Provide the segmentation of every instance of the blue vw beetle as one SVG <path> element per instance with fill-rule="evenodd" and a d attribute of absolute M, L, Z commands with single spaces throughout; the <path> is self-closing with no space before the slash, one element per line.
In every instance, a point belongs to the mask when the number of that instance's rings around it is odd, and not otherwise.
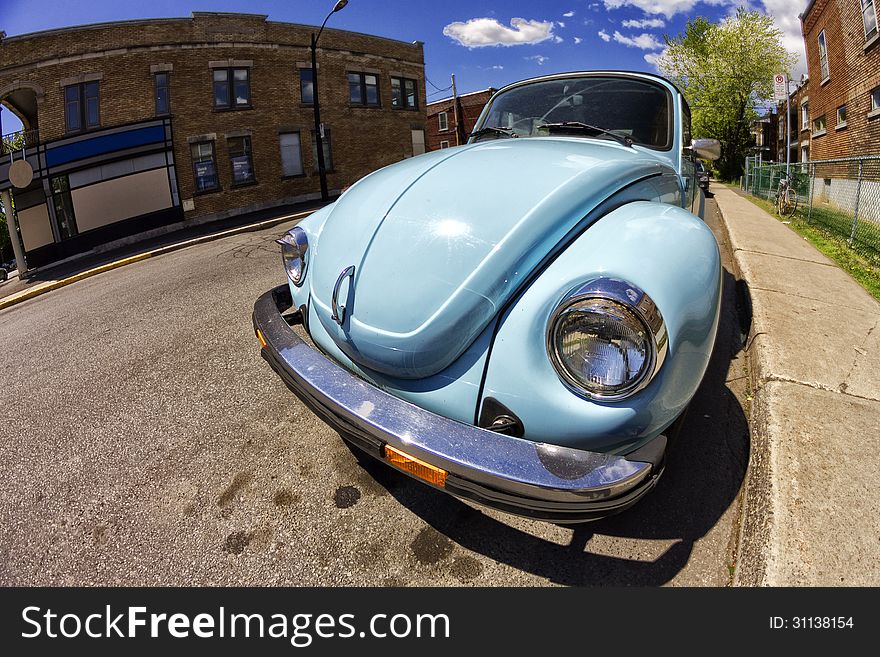
<path fill-rule="evenodd" d="M 336 202 L 312 214 L 279 240 L 288 283 L 265 293 L 255 304 L 253 320 L 264 358 L 302 400 L 352 444 L 380 460 L 453 495 L 509 512 L 560 523 L 590 520 L 627 509 L 655 486 L 663 471 L 669 439 L 707 369 L 718 324 L 722 272 L 716 239 L 701 219 L 704 198 L 696 186 L 694 160 L 718 158 L 717 140 L 691 140 L 689 108 L 677 87 L 657 76 L 624 72 L 584 72 L 548 76 L 511 84 L 491 97 L 466 145 L 429 153 L 378 170 L 353 185 Z"/>

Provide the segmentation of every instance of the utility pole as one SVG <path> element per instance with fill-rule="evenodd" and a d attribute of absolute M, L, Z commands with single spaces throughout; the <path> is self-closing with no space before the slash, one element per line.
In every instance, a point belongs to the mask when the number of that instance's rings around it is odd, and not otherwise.
<path fill-rule="evenodd" d="M 786 141 L 787 145 L 786 152 L 786 177 L 790 179 L 790 163 L 791 131 L 790 124 L 791 120 L 790 113 L 790 96 L 789 81 L 786 76 L 786 129 L 787 137 Z"/>
<path fill-rule="evenodd" d="M 456 145 L 460 145 L 460 136 L 461 132 L 460 127 L 460 121 L 458 107 L 458 99 L 456 87 L 455 76 L 453 73 L 451 79 L 453 95 L 453 104 L 455 128 Z"/>

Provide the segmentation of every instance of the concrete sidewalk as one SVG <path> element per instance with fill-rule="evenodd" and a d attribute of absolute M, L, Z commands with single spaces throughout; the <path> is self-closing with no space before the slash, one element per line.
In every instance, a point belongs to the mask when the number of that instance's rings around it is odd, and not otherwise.
<path fill-rule="evenodd" d="M 749 284 L 753 314 L 748 350 L 754 399 L 751 419 L 752 438 L 741 546 L 735 583 L 741 585 L 880 585 L 880 480 L 877 474 L 880 452 L 880 304 L 843 271 L 792 230 L 732 190 L 718 186 L 712 187 L 728 232 L 739 276 Z"/>

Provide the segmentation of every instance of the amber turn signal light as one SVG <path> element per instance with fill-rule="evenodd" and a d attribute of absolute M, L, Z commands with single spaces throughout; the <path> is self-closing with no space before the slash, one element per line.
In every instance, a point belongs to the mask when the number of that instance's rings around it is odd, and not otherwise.
<path fill-rule="evenodd" d="M 260 343 L 262 348 L 264 349 L 268 346 L 260 330 L 256 328 L 256 335 Z"/>
<path fill-rule="evenodd" d="M 402 451 L 385 444 L 384 451 L 384 457 L 389 463 L 402 470 L 426 482 L 439 487 L 444 487 L 448 473 L 442 469 L 427 463 L 409 455 Z"/>

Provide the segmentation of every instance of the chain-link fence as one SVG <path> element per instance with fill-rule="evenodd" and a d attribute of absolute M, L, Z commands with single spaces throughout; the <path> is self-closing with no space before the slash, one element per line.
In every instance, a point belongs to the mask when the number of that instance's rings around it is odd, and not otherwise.
<path fill-rule="evenodd" d="M 847 158 L 790 164 L 790 186 L 796 191 L 797 203 L 793 216 L 812 224 L 818 224 L 845 238 L 851 247 L 871 258 L 880 261 L 880 156 L 868 156 L 859 158 Z M 769 164 L 748 157 L 743 181 L 746 191 L 776 204 L 781 180 L 786 177 L 786 164 Z"/>

